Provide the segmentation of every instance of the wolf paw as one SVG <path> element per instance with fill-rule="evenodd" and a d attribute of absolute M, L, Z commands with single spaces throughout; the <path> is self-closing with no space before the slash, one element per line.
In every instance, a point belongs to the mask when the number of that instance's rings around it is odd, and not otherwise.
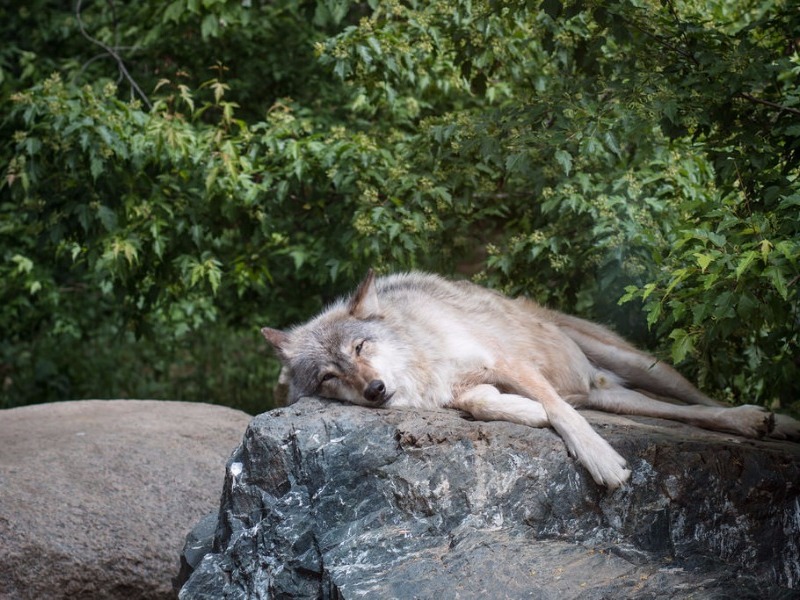
<path fill-rule="evenodd" d="M 800 442 L 800 421 L 797 420 L 787 415 L 775 414 L 774 417 L 775 422 L 774 429 L 769 433 L 769 437 L 774 439 L 785 440 Z"/>
<path fill-rule="evenodd" d="M 611 490 L 618 488 L 630 478 L 632 472 L 627 467 L 627 461 L 612 449 L 611 450 L 612 455 L 604 456 L 602 460 L 593 460 L 591 465 L 585 465 L 596 483 L 605 486 Z"/>
<path fill-rule="evenodd" d="M 752 405 L 743 405 L 741 406 L 724 409 L 723 420 L 728 429 L 746 437 L 761 438 L 773 431 L 775 423 L 775 415 L 763 407 Z"/>
<path fill-rule="evenodd" d="M 594 435 L 585 437 L 581 444 L 580 450 L 571 449 L 570 453 L 577 457 L 579 461 L 588 471 L 596 483 L 613 490 L 625 483 L 631 477 L 631 472 L 627 467 L 627 462 L 608 442 L 593 431 Z"/>
<path fill-rule="evenodd" d="M 551 423 L 553 427 L 565 442 L 569 454 L 577 459 L 590 474 L 596 483 L 612 490 L 618 488 L 630 478 L 631 473 L 624 458 L 602 437 L 594 430 L 585 418 L 569 405 L 565 403 L 554 408 L 562 410 L 555 411 Z"/>

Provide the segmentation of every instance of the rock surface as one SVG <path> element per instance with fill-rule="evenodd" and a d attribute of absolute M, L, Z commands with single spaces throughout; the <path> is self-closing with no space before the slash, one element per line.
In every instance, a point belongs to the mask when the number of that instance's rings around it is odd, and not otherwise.
<path fill-rule="evenodd" d="M 633 470 L 632 482 L 612 493 L 600 487 L 569 457 L 556 433 L 500 422 L 469 422 L 453 411 L 376 410 L 306 398 L 295 405 L 263 414 L 252 420 L 242 444 L 229 461 L 219 516 L 208 518 L 196 529 L 185 561 L 196 568 L 180 591 L 180 598 L 383 598 L 797 598 L 800 590 L 800 444 L 757 442 L 665 421 L 586 413 L 595 426 L 628 460 Z"/>
<path fill-rule="evenodd" d="M 241 439 L 250 417 L 242 412 L 223 407 L 195 403 L 121 400 L 117 401 L 80 401 L 30 406 L 0 411 L 0 599 L 80 598 L 139 599 L 175 598 L 171 580 L 178 568 L 178 556 L 186 534 L 199 518 L 218 505 L 225 462 Z"/>

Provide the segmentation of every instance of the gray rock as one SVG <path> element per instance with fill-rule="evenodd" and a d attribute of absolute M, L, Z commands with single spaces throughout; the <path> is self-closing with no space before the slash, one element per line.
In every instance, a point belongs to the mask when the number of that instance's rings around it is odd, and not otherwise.
<path fill-rule="evenodd" d="M 632 482 L 612 493 L 598 486 L 568 454 L 556 433 L 502 422 L 469 422 L 453 411 L 378 410 L 308 399 L 294 405 L 257 416 L 250 424 L 242 444 L 229 461 L 215 536 L 205 522 L 206 556 L 193 558 L 196 568 L 180 591 L 180 599 L 299 598 L 732 598 L 795 598 L 800 588 L 800 444 L 758 442 L 665 421 L 586 413 L 595 426 L 631 462 Z"/>
<path fill-rule="evenodd" d="M 0 599 L 115 598 L 150 599 L 175 597 L 171 579 L 177 571 L 177 558 L 186 533 L 199 518 L 218 505 L 225 461 L 240 440 L 250 417 L 244 413 L 224 407 L 193 403 L 119 400 L 66 402 L 0 410 Z"/>

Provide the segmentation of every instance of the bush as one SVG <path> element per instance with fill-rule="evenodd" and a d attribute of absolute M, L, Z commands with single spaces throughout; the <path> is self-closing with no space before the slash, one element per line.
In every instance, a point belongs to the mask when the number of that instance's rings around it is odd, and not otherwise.
<path fill-rule="evenodd" d="M 2 11 L 5 46 L 0 52 L 0 88 L 9 110 L 2 124 L 6 178 L 0 193 L 0 252 L 3 406 L 73 397 L 146 395 L 222 402 L 254 411 L 269 407 L 275 365 L 258 339 L 258 326 L 297 322 L 352 285 L 370 265 L 383 271 L 416 268 L 466 275 L 511 293 L 528 293 L 553 306 L 605 322 L 682 367 L 711 393 L 737 401 L 792 407 L 798 392 L 798 115 L 800 111 L 800 15 L 781 0 L 750 7 L 731 1 L 644 4 L 635 2 L 353 2 L 341 1 L 175 2 L 164 4 L 78 3 L 77 12 L 60 11 L 40 2 Z"/>

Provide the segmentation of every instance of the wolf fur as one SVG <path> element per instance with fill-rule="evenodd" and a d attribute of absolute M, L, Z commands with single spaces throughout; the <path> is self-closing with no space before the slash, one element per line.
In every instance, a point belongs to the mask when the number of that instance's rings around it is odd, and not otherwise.
<path fill-rule="evenodd" d="M 313 395 L 374 407 L 459 408 L 479 420 L 504 420 L 535 427 L 551 426 L 563 439 L 570 453 L 586 468 L 597 483 L 615 489 L 631 476 L 625 461 L 590 425 L 575 408 L 589 408 L 620 414 L 668 418 L 710 429 L 756 438 L 772 433 L 779 437 L 800 435 L 800 423 L 784 418 L 777 432 L 773 414 L 758 406 L 727 407 L 703 394 L 670 366 L 642 352 L 602 326 L 543 307 L 525 298 L 512 299 L 469 282 L 453 282 L 431 274 L 411 273 L 375 278 L 371 271 L 352 296 L 338 301 L 307 323 L 286 332 L 266 327 L 261 332 L 279 354 L 288 378 L 288 403 Z"/>

